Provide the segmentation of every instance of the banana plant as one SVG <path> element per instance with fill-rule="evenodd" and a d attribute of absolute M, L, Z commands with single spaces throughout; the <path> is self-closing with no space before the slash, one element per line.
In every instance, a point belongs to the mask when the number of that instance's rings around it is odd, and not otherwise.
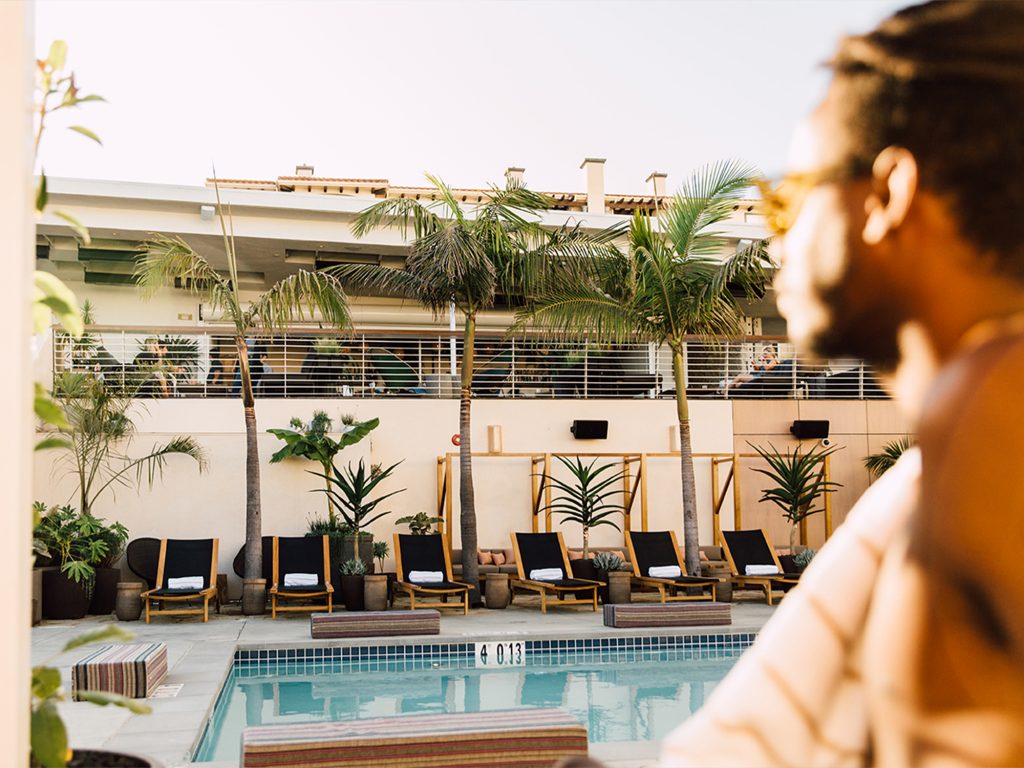
<path fill-rule="evenodd" d="M 776 483 L 775 488 L 763 489 L 760 501 L 769 501 L 783 510 L 783 516 L 791 523 L 790 540 L 790 551 L 795 552 L 799 524 L 811 515 L 821 512 L 823 508 L 813 508 L 814 503 L 821 497 L 843 486 L 839 483 L 826 479 L 824 475 L 824 460 L 840 448 L 835 446 L 818 449 L 813 447 L 806 453 L 802 453 L 799 447 L 781 452 L 769 443 L 770 451 L 748 443 L 769 464 L 768 468 L 754 468 L 755 472 L 765 475 Z"/>
<path fill-rule="evenodd" d="M 622 529 L 611 519 L 614 515 L 624 513 L 624 506 L 608 500 L 621 492 L 620 484 L 624 476 L 623 471 L 615 471 L 615 464 L 609 463 L 595 467 L 596 458 L 586 466 L 578 456 L 573 462 L 562 456 L 555 456 L 571 473 L 573 482 L 567 482 L 560 479 L 542 474 L 542 478 L 560 493 L 547 505 L 538 511 L 550 511 L 561 516 L 563 522 L 575 522 L 583 528 L 583 558 L 587 559 L 589 555 L 589 529 L 602 525 L 609 525 L 618 530 Z"/>
<path fill-rule="evenodd" d="M 328 487 L 314 491 L 327 494 L 335 503 L 339 513 L 346 525 L 352 530 L 355 537 L 354 548 L 355 558 L 359 558 L 360 529 L 391 513 L 391 510 L 376 512 L 377 507 L 385 500 L 405 490 L 400 489 L 370 500 L 371 495 L 379 484 L 390 476 L 402 461 L 385 468 L 372 464 L 368 471 L 364 462 L 361 458 L 355 470 L 350 462 L 342 471 L 332 464 L 330 473 L 319 473 L 307 470 L 311 474 L 325 479 Z"/>

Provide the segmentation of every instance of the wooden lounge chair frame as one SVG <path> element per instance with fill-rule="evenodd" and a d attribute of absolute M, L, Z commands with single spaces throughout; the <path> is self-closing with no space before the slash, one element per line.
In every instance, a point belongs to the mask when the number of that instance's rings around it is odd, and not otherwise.
<path fill-rule="evenodd" d="M 529 579 L 526 575 L 516 532 L 511 533 L 512 544 L 515 554 L 518 577 L 511 579 L 511 597 L 514 601 L 516 588 L 539 593 L 541 601 L 541 612 L 546 614 L 548 605 L 557 606 L 590 605 L 593 611 L 597 612 L 598 587 L 604 586 L 604 582 L 585 579 L 577 579 L 573 577 L 567 549 L 561 532 L 557 530 L 556 534 L 563 561 L 563 570 L 566 578 L 587 583 L 583 586 L 562 587 L 551 583 Z M 588 599 L 580 599 L 574 594 L 590 591 L 592 596 Z M 574 595 L 571 599 L 564 597 L 570 593 Z M 549 600 L 553 596 L 558 598 L 555 600 Z M 523 535 L 533 535 L 528 532 Z"/>
<path fill-rule="evenodd" d="M 660 578 L 644 575 L 632 541 L 631 531 L 627 531 L 626 538 L 626 544 L 628 552 L 634 571 L 632 582 L 639 591 L 648 590 L 656 590 L 659 594 L 661 603 L 680 601 L 708 601 L 715 602 L 717 598 L 717 579 L 711 578 L 703 579 L 699 582 L 695 581 L 690 584 L 681 584 L 669 578 Z M 680 551 L 675 532 L 670 530 L 666 532 L 670 536 L 673 549 L 675 553 L 676 563 L 685 574 L 684 560 Z M 691 588 L 698 588 L 702 591 L 700 595 L 676 594 L 681 590 L 685 590 Z M 710 586 L 710 594 L 705 596 L 704 591 L 705 586 Z"/>
<path fill-rule="evenodd" d="M 410 609 L 415 610 L 419 608 L 433 608 L 437 609 L 458 607 L 462 607 L 464 615 L 468 615 L 469 605 L 469 595 L 471 587 L 468 583 L 456 581 L 453 576 L 450 553 L 443 541 L 441 547 L 444 559 L 445 582 L 462 585 L 456 588 L 447 587 L 441 588 L 428 587 L 405 581 L 405 573 L 402 561 L 402 552 L 399 533 L 394 533 L 393 537 L 396 562 L 396 578 L 395 587 L 408 595 L 410 599 Z M 447 603 L 448 597 L 462 594 L 462 603 Z M 439 598 L 440 602 L 422 602 L 423 598 Z M 418 595 L 421 601 L 416 601 Z"/>
<path fill-rule="evenodd" d="M 323 553 L 323 580 L 326 590 L 319 590 L 299 592 L 290 591 L 282 592 L 278 590 L 284 575 L 279 573 L 279 536 L 273 536 L 272 549 L 273 564 L 272 569 L 272 586 L 270 590 L 272 613 L 272 619 L 276 619 L 277 612 L 312 612 L 325 610 L 329 613 L 333 613 L 333 588 L 330 577 L 331 565 L 328 536 L 324 535 L 322 539 Z M 307 600 L 324 596 L 327 603 L 283 606 L 278 605 L 278 600 Z"/>
<path fill-rule="evenodd" d="M 207 588 L 181 595 L 154 595 L 163 587 L 168 538 L 161 539 L 157 576 L 156 587 L 141 594 L 145 609 L 145 623 L 149 625 L 151 615 L 202 615 L 204 624 L 208 621 L 210 599 L 217 598 L 217 574 L 219 538 L 212 538 L 210 574 Z M 191 608 L 151 609 L 151 601 L 160 604 L 164 602 L 183 603 L 196 600 L 200 598 L 203 602 L 202 607 Z"/>
<path fill-rule="evenodd" d="M 784 575 L 780 560 L 764 528 L 747 530 L 759 530 L 778 570 L 778 575 L 752 576 L 744 574 L 740 574 L 724 534 L 721 542 L 723 551 L 732 573 L 732 579 L 734 587 L 740 589 L 752 588 L 764 590 L 767 605 L 773 605 L 773 586 L 777 584 L 796 584 L 797 580 Z"/>

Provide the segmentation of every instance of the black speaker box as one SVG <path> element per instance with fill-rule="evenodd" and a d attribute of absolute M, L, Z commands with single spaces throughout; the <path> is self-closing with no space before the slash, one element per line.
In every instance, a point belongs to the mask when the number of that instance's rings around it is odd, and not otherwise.
<path fill-rule="evenodd" d="M 797 439 L 823 439 L 829 437 L 829 428 L 830 422 L 827 420 L 795 420 L 791 426 L 790 431 Z"/>
<path fill-rule="evenodd" d="M 574 420 L 570 430 L 576 439 L 606 439 L 608 432 L 608 420 Z"/>

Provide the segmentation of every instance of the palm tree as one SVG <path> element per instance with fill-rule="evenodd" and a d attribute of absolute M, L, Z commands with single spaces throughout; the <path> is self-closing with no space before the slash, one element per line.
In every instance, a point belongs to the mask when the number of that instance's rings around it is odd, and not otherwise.
<path fill-rule="evenodd" d="M 685 388 L 685 341 L 694 336 L 710 341 L 740 334 L 740 308 L 732 287 L 739 287 L 748 297 L 762 294 L 766 283 L 768 263 L 764 241 L 757 241 L 723 259 L 728 241 L 715 227 L 731 214 L 736 201 L 758 176 L 755 168 L 733 160 L 702 167 L 690 176 L 673 200 L 654 217 L 638 211 L 630 222 L 628 252 L 608 250 L 591 258 L 563 258 L 532 304 L 516 316 L 518 328 L 530 323 L 563 336 L 615 343 L 638 340 L 667 345 L 672 355 L 677 416 L 680 430 L 680 461 L 686 570 L 691 574 L 699 574 L 699 543 L 689 410 Z"/>
<path fill-rule="evenodd" d="M 350 321 L 347 299 L 340 283 L 332 275 L 302 270 L 282 279 L 251 301 L 243 303 L 238 286 L 237 250 L 229 210 L 225 218 L 220 200 L 219 189 L 215 188 L 228 270 L 224 275 L 181 238 L 156 234 L 142 244 L 143 254 L 139 262 L 136 275 L 144 296 L 148 298 L 163 286 L 174 284 L 176 280 L 223 312 L 225 317 L 232 325 L 240 375 L 240 394 L 243 406 L 246 434 L 246 518 L 245 573 L 247 579 L 261 578 L 262 569 L 260 479 L 256 416 L 246 337 L 252 331 L 271 333 L 284 330 L 292 319 L 318 310 L 324 322 L 339 329 L 348 326 Z"/>
<path fill-rule="evenodd" d="M 327 269 L 349 286 L 409 298 L 441 316 L 453 306 L 464 315 L 463 353 L 460 362 L 460 520 L 463 560 L 462 579 L 478 590 L 477 535 L 471 449 L 471 398 L 477 320 L 481 312 L 493 308 L 498 294 L 514 297 L 528 295 L 542 279 L 552 254 L 576 255 L 601 246 L 576 228 L 566 227 L 550 233 L 541 228 L 537 214 L 553 206 L 549 199 L 513 182 L 503 189 L 493 186 L 486 200 L 468 211 L 462 207 L 452 190 L 439 179 L 427 175 L 436 192 L 437 201 L 428 203 L 402 198 L 383 200 L 360 213 L 352 229 L 358 238 L 377 228 L 397 228 L 405 238 L 412 232 L 410 252 L 404 269 L 373 265 L 344 265 Z"/>

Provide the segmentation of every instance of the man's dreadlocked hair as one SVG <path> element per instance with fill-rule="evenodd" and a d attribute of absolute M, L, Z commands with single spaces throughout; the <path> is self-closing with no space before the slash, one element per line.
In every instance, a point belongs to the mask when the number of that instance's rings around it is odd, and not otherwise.
<path fill-rule="evenodd" d="M 1024 281 L 1024 1 L 938 0 L 901 10 L 869 34 L 844 38 L 830 64 L 841 92 L 844 116 L 856 155 L 870 158 L 887 146 L 901 146 L 911 151 L 918 160 L 921 186 L 950 200 L 961 233 L 985 254 L 994 270 Z"/>

